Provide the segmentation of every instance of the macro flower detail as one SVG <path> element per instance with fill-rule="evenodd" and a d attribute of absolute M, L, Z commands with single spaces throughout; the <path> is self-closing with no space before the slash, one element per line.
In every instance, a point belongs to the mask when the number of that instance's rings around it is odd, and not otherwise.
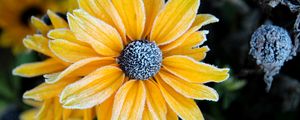
<path fill-rule="evenodd" d="M 229 69 L 225 68 L 221 69 L 216 67 L 199 61 L 203 60 L 209 50 L 208 46 L 200 47 L 206 39 L 206 35 L 209 31 L 197 31 L 204 25 L 218 21 L 218 19 L 212 15 L 208 14 L 197 14 L 197 10 L 200 4 L 200 0 L 170 0 L 165 4 L 163 0 L 78 0 L 80 9 L 75 10 L 71 13 L 67 13 L 68 27 L 54 29 L 42 32 L 48 36 L 49 40 L 45 41 L 42 45 L 34 44 L 30 44 L 34 50 L 44 53 L 49 56 L 53 63 L 44 63 L 37 67 L 33 68 L 31 64 L 22 65 L 14 70 L 14 74 L 22 76 L 29 77 L 40 75 L 44 75 L 46 85 L 55 86 L 57 92 L 50 94 L 60 98 L 58 99 L 64 109 L 79 110 L 87 110 L 95 108 L 96 115 L 98 119 L 161 119 L 178 119 L 177 116 L 188 120 L 203 119 L 202 113 L 193 99 L 218 101 L 218 93 L 213 89 L 203 84 L 209 82 L 221 82 L 227 79 Z M 24 97 L 37 100 L 49 97 L 39 95 L 42 93 L 48 93 L 39 89 L 32 89 L 31 94 L 25 93 Z M 53 67 L 54 63 L 59 63 L 60 67 Z M 60 68 L 55 70 L 49 68 Z M 49 89 L 49 86 L 43 89 Z"/>

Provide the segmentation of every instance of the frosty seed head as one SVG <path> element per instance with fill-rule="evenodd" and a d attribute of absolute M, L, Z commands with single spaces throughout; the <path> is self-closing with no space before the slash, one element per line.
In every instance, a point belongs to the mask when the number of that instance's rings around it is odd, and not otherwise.
<path fill-rule="evenodd" d="M 157 45 L 153 42 L 151 42 L 147 40 L 137 40 L 128 44 L 125 48 L 121 53 L 121 54 L 118 58 L 118 62 L 120 66 L 120 67 L 129 78 L 133 79 L 142 80 L 146 80 L 155 75 L 160 69 L 162 61 L 162 53 Z"/>

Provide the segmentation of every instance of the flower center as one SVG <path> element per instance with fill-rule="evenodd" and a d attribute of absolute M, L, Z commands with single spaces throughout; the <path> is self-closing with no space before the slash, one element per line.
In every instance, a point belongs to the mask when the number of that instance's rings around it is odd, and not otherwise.
<path fill-rule="evenodd" d="M 162 53 L 156 44 L 147 40 L 137 40 L 128 44 L 125 48 L 121 53 L 121 54 L 118 58 L 118 62 L 120 66 L 120 67 L 129 78 L 133 79 L 142 80 L 146 80 L 153 76 L 159 71 L 161 67 L 162 57 Z"/>

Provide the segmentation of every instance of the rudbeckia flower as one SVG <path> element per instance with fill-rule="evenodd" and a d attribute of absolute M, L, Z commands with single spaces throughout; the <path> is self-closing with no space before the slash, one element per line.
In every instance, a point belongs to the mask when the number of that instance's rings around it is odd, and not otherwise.
<path fill-rule="evenodd" d="M 202 113 L 193 99 L 217 101 L 218 97 L 217 91 L 203 84 L 210 82 L 221 82 L 227 79 L 229 69 L 225 68 L 221 69 L 209 64 L 201 62 L 205 57 L 209 49 L 207 46 L 200 47 L 205 40 L 208 33 L 206 30 L 198 31 L 202 26 L 219 21 L 214 15 L 206 14 L 196 14 L 201 0 L 169 0 L 165 5 L 164 0 L 79 0 L 80 9 L 75 10 L 67 15 L 69 29 L 54 29 L 48 32 L 47 36 L 52 39 L 42 44 L 32 44 L 37 51 L 48 54 L 60 67 L 54 66 L 54 64 L 47 62 L 22 65 L 16 68 L 13 73 L 17 75 L 30 77 L 40 75 L 44 75 L 45 79 L 45 84 L 50 84 L 57 87 L 47 87 L 42 91 L 34 89 L 24 95 L 25 98 L 37 99 L 40 97 L 47 97 L 51 95 L 59 95 L 59 100 L 64 109 L 79 109 L 83 110 L 95 107 L 96 114 L 98 119 L 178 119 L 177 116 L 187 120 L 203 119 Z M 46 93 L 45 96 L 36 95 L 40 93 Z"/>
<path fill-rule="evenodd" d="M 31 34 L 35 33 L 35 31 L 33 27 L 30 23 L 30 17 L 34 15 L 37 16 L 42 15 L 46 13 L 47 9 L 50 9 L 55 11 L 64 13 L 68 11 L 68 9 L 74 8 L 75 5 L 76 7 L 76 0 L 0 0 L 0 46 L 5 47 L 11 47 L 14 53 L 18 53 L 23 51 L 25 50 L 22 44 L 22 40 L 27 34 Z"/>
<path fill-rule="evenodd" d="M 33 119 L 43 120 L 80 119 L 91 120 L 94 116 L 95 113 L 93 108 L 81 110 L 77 110 L 67 109 L 63 108 L 59 101 L 59 95 L 63 88 L 67 85 L 73 82 L 79 78 L 69 78 L 68 81 L 62 81 L 55 84 L 50 84 L 44 83 L 29 91 L 28 91 L 23 95 L 25 103 L 35 107 L 34 109 L 28 110 L 22 113 L 20 117 L 21 120 L 35 120 Z M 52 28 L 62 30 L 66 29 L 67 31 L 68 26 L 67 21 L 63 18 L 61 14 L 56 14 L 52 11 L 48 10 L 46 17 L 45 16 L 43 20 L 35 17 L 31 17 L 31 21 L 36 28 L 39 33 L 31 36 L 27 36 L 23 41 L 24 45 L 28 48 L 39 52 L 43 54 L 49 58 L 41 62 L 32 63 L 23 65 L 16 69 L 15 73 L 22 72 L 25 77 L 32 77 L 48 73 L 56 72 L 57 71 L 62 70 L 68 66 L 69 64 L 61 60 L 51 53 L 47 46 L 50 38 L 46 36 L 47 34 Z M 50 65 L 51 69 L 47 69 Z M 46 77 L 52 77 L 50 76 L 45 76 Z"/>

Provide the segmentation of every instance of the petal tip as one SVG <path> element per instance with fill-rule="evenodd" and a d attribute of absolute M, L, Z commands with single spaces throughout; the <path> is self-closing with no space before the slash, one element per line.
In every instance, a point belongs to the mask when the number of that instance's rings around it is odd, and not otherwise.
<path fill-rule="evenodd" d="M 23 74 L 21 71 L 20 73 L 22 66 L 23 65 L 21 65 L 17 67 L 12 70 L 12 74 L 16 76 L 29 78 L 30 77 L 34 77 L 29 75 Z"/>

